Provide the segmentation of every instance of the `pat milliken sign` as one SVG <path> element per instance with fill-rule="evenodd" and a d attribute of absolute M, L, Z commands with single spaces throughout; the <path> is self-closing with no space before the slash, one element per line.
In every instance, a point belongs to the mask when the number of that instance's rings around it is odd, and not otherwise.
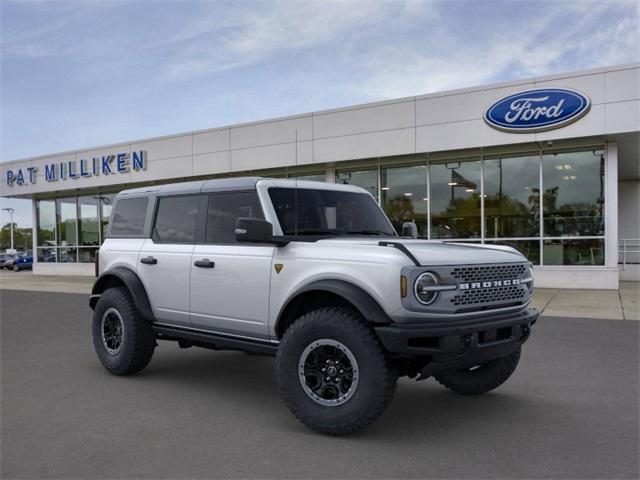
<path fill-rule="evenodd" d="M 484 120 L 491 127 L 502 131 L 514 133 L 530 133 L 560 128 L 578 120 L 589 111 L 591 104 L 589 97 L 582 93 L 572 89 L 546 88 L 544 89 L 536 89 L 520 92 L 501 99 L 496 102 L 487 109 L 484 114 Z"/>
<path fill-rule="evenodd" d="M 46 182 L 53 182 L 69 180 L 76 180 L 103 175 L 104 176 L 123 174 L 145 170 L 147 165 L 147 153 L 143 150 L 127 153 L 119 153 L 86 159 L 74 160 L 59 162 L 54 162 L 41 166 L 43 169 L 42 176 Z M 26 168 L 8 169 L 4 175 L 6 183 L 9 187 L 36 184 L 40 167 L 31 166 Z"/>

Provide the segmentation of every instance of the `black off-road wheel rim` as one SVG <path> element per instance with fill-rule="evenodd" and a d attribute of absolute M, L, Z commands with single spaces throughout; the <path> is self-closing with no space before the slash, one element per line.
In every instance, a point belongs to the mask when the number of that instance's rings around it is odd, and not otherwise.
<path fill-rule="evenodd" d="M 359 372 L 357 360 L 350 349 L 340 342 L 332 339 L 320 339 L 314 341 L 305 348 L 300 357 L 298 368 L 300 384 L 307 395 L 317 404 L 328 407 L 333 407 L 343 405 L 351 399 L 357 390 L 359 379 Z"/>
<path fill-rule="evenodd" d="M 120 351 L 122 347 L 124 338 L 124 323 L 122 317 L 116 308 L 111 307 L 106 310 L 102 316 L 101 323 L 101 337 L 103 346 L 108 353 L 112 355 L 117 355 Z"/>

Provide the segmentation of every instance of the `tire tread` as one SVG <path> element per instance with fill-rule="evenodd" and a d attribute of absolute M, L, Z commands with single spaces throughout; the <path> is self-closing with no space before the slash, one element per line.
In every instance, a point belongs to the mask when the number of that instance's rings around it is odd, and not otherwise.
<path fill-rule="evenodd" d="M 463 395 L 477 395 L 485 393 L 495 389 L 508 380 L 515 370 L 519 362 L 521 350 L 519 349 L 509 355 L 493 360 L 483 367 L 475 371 L 466 372 L 456 371 L 446 371 L 433 375 L 436 381 L 446 388 L 456 393 Z"/>
<path fill-rule="evenodd" d="M 125 323 L 125 344 L 119 355 L 123 355 L 114 362 L 105 361 L 105 356 L 110 354 L 104 351 L 99 332 L 94 331 L 94 344 L 103 365 L 110 373 L 117 375 L 129 375 L 139 372 L 147 366 L 153 355 L 155 347 L 155 337 L 150 324 L 139 315 L 130 292 L 123 286 L 106 290 L 96 304 L 94 315 L 94 329 L 96 329 L 96 322 L 100 322 L 99 314 L 102 310 L 102 306 L 106 303 L 111 302 L 116 305 Z"/>
<path fill-rule="evenodd" d="M 283 336 L 276 360 L 276 378 L 281 395 L 286 405 L 299 421 L 314 431 L 324 434 L 335 436 L 351 434 L 368 426 L 384 412 L 394 395 L 397 381 L 397 371 L 388 360 L 377 338 L 368 325 L 357 312 L 343 307 L 327 307 L 309 312 L 298 319 L 289 327 Z M 282 347 L 287 348 L 289 343 L 296 340 L 308 327 L 316 325 L 320 323 L 330 330 L 334 328 L 349 331 L 350 338 L 369 352 L 368 359 L 374 362 L 374 368 L 381 373 L 382 380 L 379 384 L 379 389 L 375 398 L 370 399 L 366 408 L 360 409 L 358 413 L 347 420 L 340 422 L 331 421 L 321 422 L 302 405 L 295 401 L 295 397 L 286 390 L 291 387 L 283 376 L 283 368 L 279 368 L 282 361 Z"/>

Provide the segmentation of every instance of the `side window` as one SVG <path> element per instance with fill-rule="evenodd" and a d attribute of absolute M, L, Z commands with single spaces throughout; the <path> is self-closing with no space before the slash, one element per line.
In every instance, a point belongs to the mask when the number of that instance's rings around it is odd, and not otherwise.
<path fill-rule="evenodd" d="M 256 191 L 250 192 L 241 192 L 214 194 L 209 195 L 206 232 L 206 243 L 227 244 L 236 242 L 235 235 L 235 230 L 236 222 L 239 217 L 258 218 L 264 218 Z"/>
<path fill-rule="evenodd" d="M 148 197 L 138 197 L 136 198 L 128 198 L 118 199 L 111 220 L 111 224 L 110 235 L 117 237 L 129 237 L 127 236 L 137 237 L 142 236 L 144 232 L 144 227 L 148 201 Z"/>
<path fill-rule="evenodd" d="M 195 242 L 195 238 L 199 201 L 199 195 L 188 195 L 190 196 L 161 197 L 158 204 L 155 225 L 153 232 L 153 241 L 159 243 L 166 243 L 187 244 Z"/>

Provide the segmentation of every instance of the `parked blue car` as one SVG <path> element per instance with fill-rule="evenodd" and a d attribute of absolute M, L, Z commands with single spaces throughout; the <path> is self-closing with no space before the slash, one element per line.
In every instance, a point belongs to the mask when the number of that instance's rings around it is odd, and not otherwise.
<path fill-rule="evenodd" d="M 26 270 L 32 269 L 33 265 L 33 254 L 30 252 L 26 252 L 16 257 L 13 262 L 12 268 L 14 272 L 19 272 L 17 271 L 28 269 Z"/>

